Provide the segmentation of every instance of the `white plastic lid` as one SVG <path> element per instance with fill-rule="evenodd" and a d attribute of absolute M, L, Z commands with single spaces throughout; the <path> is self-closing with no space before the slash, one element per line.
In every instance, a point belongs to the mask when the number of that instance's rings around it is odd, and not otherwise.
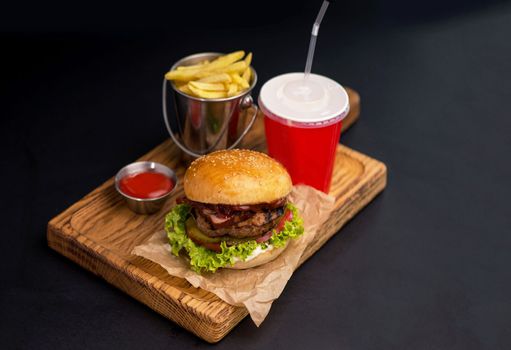
<path fill-rule="evenodd" d="M 348 96 L 344 88 L 339 84 L 333 80 L 323 76 L 315 74 L 310 74 L 308 78 L 304 80 L 304 73 L 288 73 L 273 78 L 268 81 L 262 86 L 259 98 L 261 103 L 261 108 L 266 109 L 271 113 L 278 117 L 300 123 L 318 123 L 325 122 L 333 118 L 338 118 L 343 119 L 347 114 L 349 110 L 349 103 Z"/>

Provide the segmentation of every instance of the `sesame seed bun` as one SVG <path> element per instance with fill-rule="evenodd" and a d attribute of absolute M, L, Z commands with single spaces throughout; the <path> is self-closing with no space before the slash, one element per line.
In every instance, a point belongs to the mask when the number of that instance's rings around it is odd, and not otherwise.
<path fill-rule="evenodd" d="M 191 200 L 211 204 L 244 205 L 264 203 L 268 203 L 286 196 L 292 191 L 292 181 L 286 170 L 280 163 L 263 153 L 243 149 L 217 151 L 196 159 L 187 170 L 184 177 L 184 194 Z"/>

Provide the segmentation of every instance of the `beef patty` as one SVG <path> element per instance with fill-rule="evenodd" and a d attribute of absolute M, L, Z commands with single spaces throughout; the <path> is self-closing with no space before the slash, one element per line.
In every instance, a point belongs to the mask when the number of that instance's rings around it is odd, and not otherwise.
<path fill-rule="evenodd" d="M 211 237 L 216 237 L 228 235 L 237 238 L 257 237 L 266 233 L 272 229 L 278 222 L 281 217 L 284 213 L 284 207 L 280 207 L 275 209 L 256 212 L 247 219 L 242 221 L 233 220 L 233 224 L 225 227 L 215 228 L 203 213 L 201 210 L 194 210 L 194 216 L 195 216 L 198 228 L 205 234 Z M 242 213 L 232 215 L 245 215 Z"/>

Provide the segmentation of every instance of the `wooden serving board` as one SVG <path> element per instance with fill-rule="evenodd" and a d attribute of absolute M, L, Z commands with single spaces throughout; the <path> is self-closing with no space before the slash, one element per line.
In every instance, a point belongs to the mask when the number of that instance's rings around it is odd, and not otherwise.
<path fill-rule="evenodd" d="M 185 280 L 171 276 L 160 266 L 148 260 L 130 254 L 133 248 L 142 243 L 155 232 L 162 229 L 165 215 L 174 204 L 175 197 L 183 195 L 182 187 L 178 186 L 176 193 L 165 205 L 163 209 L 152 215 L 138 215 L 130 211 L 116 192 L 111 178 L 99 187 L 49 222 L 47 237 L 49 246 L 122 290 L 164 316 L 209 342 L 216 342 L 221 339 L 248 314 L 246 308 L 229 305 L 213 294 L 193 287 Z M 312 255 L 350 219 L 376 196 L 386 186 L 386 168 L 384 164 L 339 144 L 337 151 L 331 193 L 336 199 L 334 212 L 318 232 L 318 237 L 307 249 L 302 257 L 300 265 Z M 164 163 L 176 170 L 180 182 L 185 170 L 180 163 L 180 150 L 168 139 L 140 159 Z M 245 141 L 258 149 L 264 149 L 264 136 L 261 123 L 260 119 Z M 350 120 L 357 119 L 351 115 Z"/>

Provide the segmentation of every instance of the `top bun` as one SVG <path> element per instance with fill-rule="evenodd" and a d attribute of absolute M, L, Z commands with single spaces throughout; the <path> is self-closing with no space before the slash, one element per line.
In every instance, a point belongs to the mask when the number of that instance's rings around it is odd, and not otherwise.
<path fill-rule="evenodd" d="M 191 200 L 204 203 L 213 204 L 242 205 L 265 203 L 274 201 L 288 195 L 292 188 L 292 181 L 285 168 L 279 163 L 265 154 L 251 150 L 242 149 L 224 150 L 214 152 L 196 159 L 187 170 L 184 177 L 184 193 Z"/>

